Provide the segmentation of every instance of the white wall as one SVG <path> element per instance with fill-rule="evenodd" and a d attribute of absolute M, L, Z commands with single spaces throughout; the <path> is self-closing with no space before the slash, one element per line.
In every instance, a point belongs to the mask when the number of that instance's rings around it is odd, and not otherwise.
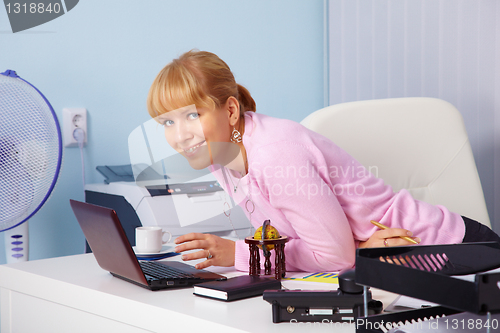
<path fill-rule="evenodd" d="M 495 223 L 500 217 L 500 1 L 490 0 L 328 0 L 329 44 L 329 104 L 358 100 L 412 96 L 424 96 L 441 98 L 455 105 L 464 118 L 481 180 L 491 222 L 496 231 L 500 232 L 500 223 Z"/>
<path fill-rule="evenodd" d="M 250 1 L 216 0 L 154 0 L 142 1 L 120 0 L 84 0 L 65 15 L 40 26 L 16 34 L 12 34 L 5 9 L 0 8 L 0 72 L 10 68 L 37 87 L 50 101 L 61 121 L 64 107 L 85 107 L 88 111 L 89 142 L 84 152 L 87 183 L 102 182 L 102 178 L 94 168 L 99 165 L 129 164 L 127 141 L 129 133 L 148 118 L 145 102 L 149 86 L 160 69 L 175 57 L 193 48 L 214 52 L 228 63 L 239 82 L 248 87 L 257 102 L 257 112 L 298 121 L 323 106 L 323 0 L 254 0 Z M 82 253 L 84 245 L 84 238 L 69 206 L 69 198 L 84 200 L 79 149 L 65 148 L 61 175 L 52 197 L 30 222 L 30 258 L 36 259 Z M 0 264 L 5 263 L 3 237 L 0 237 Z"/>

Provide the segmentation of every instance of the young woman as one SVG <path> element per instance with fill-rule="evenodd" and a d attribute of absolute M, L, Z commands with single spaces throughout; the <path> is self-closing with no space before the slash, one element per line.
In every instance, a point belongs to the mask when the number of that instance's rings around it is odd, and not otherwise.
<path fill-rule="evenodd" d="M 255 103 L 247 89 L 237 84 L 227 64 L 214 54 L 208 52 L 190 51 L 170 63 L 158 74 L 150 89 L 147 102 L 149 114 L 165 127 L 165 136 L 169 144 L 187 159 L 194 169 L 209 168 L 225 189 L 241 206 L 256 229 L 267 219 L 284 235 L 290 239 L 285 248 L 287 271 L 337 271 L 354 266 L 356 247 L 402 246 L 412 244 L 399 236 L 409 236 L 421 244 L 439 244 L 460 243 L 464 241 L 500 240 L 492 231 L 476 222 L 449 211 L 445 207 L 432 205 L 416 200 L 405 190 L 396 193 L 330 140 L 292 121 L 274 118 L 257 113 Z M 233 266 L 240 270 L 248 270 L 249 250 L 243 240 L 233 241 L 209 234 L 191 233 L 176 238 L 176 252 L 182 252 L 199 249 L 182 255 L 182 260 L 207 259 L 195 266 L 202 269 L 212 265 Z M 371 224 L 371 219 L 384 224 L 390 228 L 382 231 Z"/>

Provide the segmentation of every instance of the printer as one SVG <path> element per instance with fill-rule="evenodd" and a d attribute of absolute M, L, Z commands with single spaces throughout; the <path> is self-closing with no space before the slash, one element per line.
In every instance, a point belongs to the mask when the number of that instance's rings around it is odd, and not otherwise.
<path fill-rule="evenodd" d="M 226 194 L 213 175 L 209 174 L 204 177 L 186 182 L 178 182 L 174 179 L 168 177 L 163 181 L 159 181 L 157 176 L 154 182 L 139 182 L 134 177 L 131 165 L 122 165 L 120 166 L 98 166 L 97 170 L 106 178 L 102 184 L 85 184 L 85 201 L 94 204 L 115 210 L 122 224 L 128 239 L 133 246 L 135 245 L 135 228 L 141 226 L 160 226 L 163 230 L 168 231 L 175 237 L 192 232 L 208 233 L 240 239 L 252 235 L 254 231 L 242 209 L 233 202 L 230 196 Z M 226 214 L 231 216 L 230 221 Z"/>

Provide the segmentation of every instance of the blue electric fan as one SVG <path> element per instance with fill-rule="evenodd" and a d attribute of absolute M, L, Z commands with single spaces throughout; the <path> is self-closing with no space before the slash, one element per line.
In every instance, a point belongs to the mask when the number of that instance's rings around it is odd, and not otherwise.
<path fill-rule="evenodd" d="M 4 231 L 7 263 L 28 260 L 28 221 L 44 204 L 53 190 L 60 171 L 62 156 L 62 143 L 60 127 L 55 112 L 43 94 L 29 83 L 21 78 L 14 71 L 8 70 L 0 75 L 0 232 Z"/>

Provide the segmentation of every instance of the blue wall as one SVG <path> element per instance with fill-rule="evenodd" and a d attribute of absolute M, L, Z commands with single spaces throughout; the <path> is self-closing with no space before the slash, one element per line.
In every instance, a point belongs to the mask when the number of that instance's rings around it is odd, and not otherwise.
<path fill-rule="evenodd" d="M 323 107 L 323 0 L 236 1 L 228 0 L 159 0 L 137 1 L 109 0 L 84 0 L 65 15 L 43 25 L 18 33 L 12 34 L 5 9 L 0 8 L 0 70 L 12 69 L 39 89 L 48 98 L 61 121 L 63 107 L 85 107 L 88 111 L 88 144 L 84 151 L 86 183 L 102 182 L 102 177 L 94 170 L 97 165 L 129 164 L 127 141 L 129 133 L 148 118 L 145 101 L 150 84 L 160 69 L 172 59 L 193 48 L 214 52 L 229 64 L 238 82 L 250 89 L 257 103 L 258 112 L 278 117 L 300 121 L 308 114 Z M 84 200 L 80 154 L 78 148 L 65 148 L 61 175 L 55 190 L 48 202 L 30 222 L 30 260 L 83 253 L 84 237 L 69 207 L 68 199 Z M 0 264 L 5 263 L 4 242 L 0 236 Z"/>

